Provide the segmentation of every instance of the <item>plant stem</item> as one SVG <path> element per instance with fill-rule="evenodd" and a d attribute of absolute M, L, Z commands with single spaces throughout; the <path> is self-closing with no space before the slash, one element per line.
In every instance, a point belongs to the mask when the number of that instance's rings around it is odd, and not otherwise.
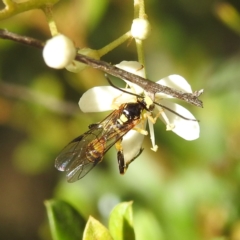
<path fill-rule="evenodd" d="M 30 0 L 18 3 L 11 0 L 4 0 L 3 3 L 5 4 L 5 8 L 1 10 L 0 11 L 0 20 L 2 20 L 13 16 L 19 13 L 35 9 L 42 8 L 45 6 L 52 6 L 60 0 Z"/>
<path fill-rule="evenodd" d="M 57 27 L 55 22 L 53 18 L 52 10 L 51 6 L 46 6 L 41 9 L 44 11 L 44 12 L 47 19 L 50 31 L 52 36 L 56 36 L 58 33 Z"/>
<path fill-rule="evenodd" d="M 146 16 L 145 11 L 144 0 L 134 0 L 134 18 L 144 18 Z M 135 39 L 136 47 L 137 48 L 138 62 L 142 64 L 144 67 L 144 76 L 146 77 L 145 59 L 144 54 L 143 41 L 139 39 Z"/>
<path fill-rule="evenodd" d="M 102 48 L 98 50 L 98 53 L 100 57 L 101 57 L 106 54 L 110 51 L 114 49 L 118 46 L 123 43 L 131 37 L 131 33 L 130 31 L 126 33 L 122 35 L 122 36 L 115 40 L 110 43 Z"/>

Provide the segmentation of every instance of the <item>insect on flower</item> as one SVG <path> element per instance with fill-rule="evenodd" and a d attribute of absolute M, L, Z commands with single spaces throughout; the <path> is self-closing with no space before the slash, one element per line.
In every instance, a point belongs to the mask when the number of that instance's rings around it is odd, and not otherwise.
<path fill-rule="evenodd" d="M 114 145 L 116 146 L 119 169 L 120 174 L 124 174 L 126 171 L 130 163 L 142 153 L 143 149 L 141 147 L 137 154 L 132 158 L 125 161 L 123 152 L 123 148 L 121 144 L 123 138 L 129 131 L 133 129 L 146 136 L 148 132 L 138 126 L 146 118 L 150 118 L 154 123 L 155 121 L 152 113 L 156 104 L 165 109 L 187 120 L 197 121 L 194 119 L 188 119 L 183 116 L 160 104 L 152 101 L 148 96 L 143 96 L 125 91 L 113 85 L 108 78 L 110 85 L 128 94 L 136 95 L 136 102 L 123 103 L 102 121 L 99 123 L 90 125 L 88 131 L 73 140 L 67 145 L 56 159 L 55 166 L 59 171 L 67 171 L 67 182 L 74 182 L 83 177 L 100 162 L 101 162 L 106 152 Z"/>

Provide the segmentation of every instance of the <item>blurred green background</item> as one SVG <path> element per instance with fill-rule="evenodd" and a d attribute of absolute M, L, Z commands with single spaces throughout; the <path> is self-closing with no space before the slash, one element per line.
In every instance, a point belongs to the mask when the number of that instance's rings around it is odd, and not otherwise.
<path fill-rule="evenodd" d="M 130 167 L 124 176 L 119 175 L 115 148 L 111 149 L 102 163 L 81 180 L 72 184 L 66 183 L 65 174 L 54 169 L 54 160 L 64 146 L 75 137 L 87 130 L 89 124 L 102 120 L 109 113 L 93 114 L 82 114 L 78 107 L 79 98 L 88 89 L 94 86 L 107 84 L 103 73 L 97 70 L 88 68 L 78 74 L 48 68 L 43 61 L 41 51 L 5 40 L 0 40 L 0 187 L 0 239 L 51 239 L 48 228 L 46 213 L 43 203 L 46 199 L 57 198 L 66 200 L 78 209 L 86 218 L 90 215 L 107 224 L 109 212 L 118 202 L 133 200 L 134 220 L 137 239 L 191 240 L 210 239 L 240 240 L 240 82 L 240 0 L 234 0 L 225 2 L 205 0 L 199 1 L 183 0 L 169 1 L 148 0 L 146 4 L 146 12 L 152 27 L 152 33 L 145 43 L 146 68 L 149 79 L 156 81 L 171 74 L 178 74 L 184 76 L 196 91 L 203 88 L 206 92 L 200 97 L 204 104 L 203 110 L 183 103 L 200 120 L 201 134 L 198 140 L 189 143 L 170 132 L 166 132 L 164 124 L 159 120 L 155 126 L 155 132 L 159 149 L 157 153 L 150 151 L 150 140 L 146 136 L 144 145 L 145 151 Z M 129 30 L 133 16 L 133 2 L 125 0 L 78 0 L 66 1 L 62 0 L 54 8 L 54 17 L 60 32 L 70 37 L 79 48 L 86 47 L 99 49 Z M 45 41 L 50 35 L 44 14 L 39 10 L 33 10 L 0 22 L 0 27 L 16 33 L 37 38 Z M 116 64 L 124 60 L 137 60 L 135 45 L 134 41 L 124 44 L 101 59 Z"/>

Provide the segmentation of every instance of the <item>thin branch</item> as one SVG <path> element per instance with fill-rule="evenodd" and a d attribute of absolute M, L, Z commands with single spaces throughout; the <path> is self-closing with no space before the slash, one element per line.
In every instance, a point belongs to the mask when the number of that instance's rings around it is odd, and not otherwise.
<path fill-rule="evenodd" d="M 70 102 L 64 101 L 59 100 L 51 96 L 35 91 L 29 89 L 25 87 L 13 84 L 6 83 L 2 82 L 0 82 L 0 94 L 7 97 L 15 98 L 39 104 L 50 110 L 59 114 L 63 114 L 67 115 L 72 116 L 79 114 L 79 108 L 77 105 Z"/>
<path fill-rule="evenodd" d="M 5 8 L 0 10 L 0 20 L 6 19 L 16 15 L 16 14 L 30 10 L 41 8 L 45 6 L 52 6 L 58 2 L 60 0 L 33 0 L 23 1 L 19 2 L 11 0 L 3 0 L 3 2 L 5 6 Z"/>
<path fill-rule="evenodd" d="M 33 47 L 40 48 L 38 49 L 43 49 L 45 43 L 33 38 L 25 36 L 22 36 L 8 31 L 3 29 L 0 29 L 0 38 L 10 40 L 15 41 L 19 43 Z"/>
<path fill-rule="evenodd" d="M 171 88 L 160 84 L 155 83 L 149 80 L 125 71 L 103 61 L 93 59 L 83 55 L 78 54 L 75 59 L 90 66 L 101 70 L 109 74 L 129 81 L 138 85 L 144 89 L 146 91 L 155 94 L 161 92 L 167 94 L 171 96 L 185 101 L 194 105 L 198 107 L 203 107 L 203 105 L 202 101 L 197 98 L 204 92 L 202 90 L 196 91 L 193 93 L 187 93 L 177 90 Z"/>
<path fill-rule="evenodd" d="M 109 74 L 129 81 L 138 85 L 143 88 L 147 92 L 152 93 L 153 95 L 160 92 L 185 101 L 194 105 L 198 107 L 203 107 L 203 102 L 197 98 L 203 93 L 203 90 L 196 91 L 193 93 L 187 93 L 164 86 L 153 82 L 149 80 L 133 74 L 118 68 L 106 62 L 99 60 L 94 59 L 78 53 L 75 59 L 90 66 L 101 70 Z M 17 34 L 11 33 L 5 30 L 0 29 L 0 38 L 6 39 L 18 42 L 29 46 L 36 47 L 42 49 L 45 44 L 39 41 L 39 40 L 23 36 Z"/>

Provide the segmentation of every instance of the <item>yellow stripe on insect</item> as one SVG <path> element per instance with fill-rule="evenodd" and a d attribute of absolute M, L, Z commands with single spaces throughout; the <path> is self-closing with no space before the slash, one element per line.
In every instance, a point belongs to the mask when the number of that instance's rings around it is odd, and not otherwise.
<path fill-rule="evenodd" d="M 119 119 L 122 123 L 124 123 L 128 121 L 129 119 L 123 114 L 122 114 Z"/>
<path fill-rule="evenodd" d="M 144 100 L 146 104 L 146 108 L 149 109 L 150 109 L 150 108 L 153 103 L 152 99 L 148 96 L 146 96 L 145 95 Z"/>

